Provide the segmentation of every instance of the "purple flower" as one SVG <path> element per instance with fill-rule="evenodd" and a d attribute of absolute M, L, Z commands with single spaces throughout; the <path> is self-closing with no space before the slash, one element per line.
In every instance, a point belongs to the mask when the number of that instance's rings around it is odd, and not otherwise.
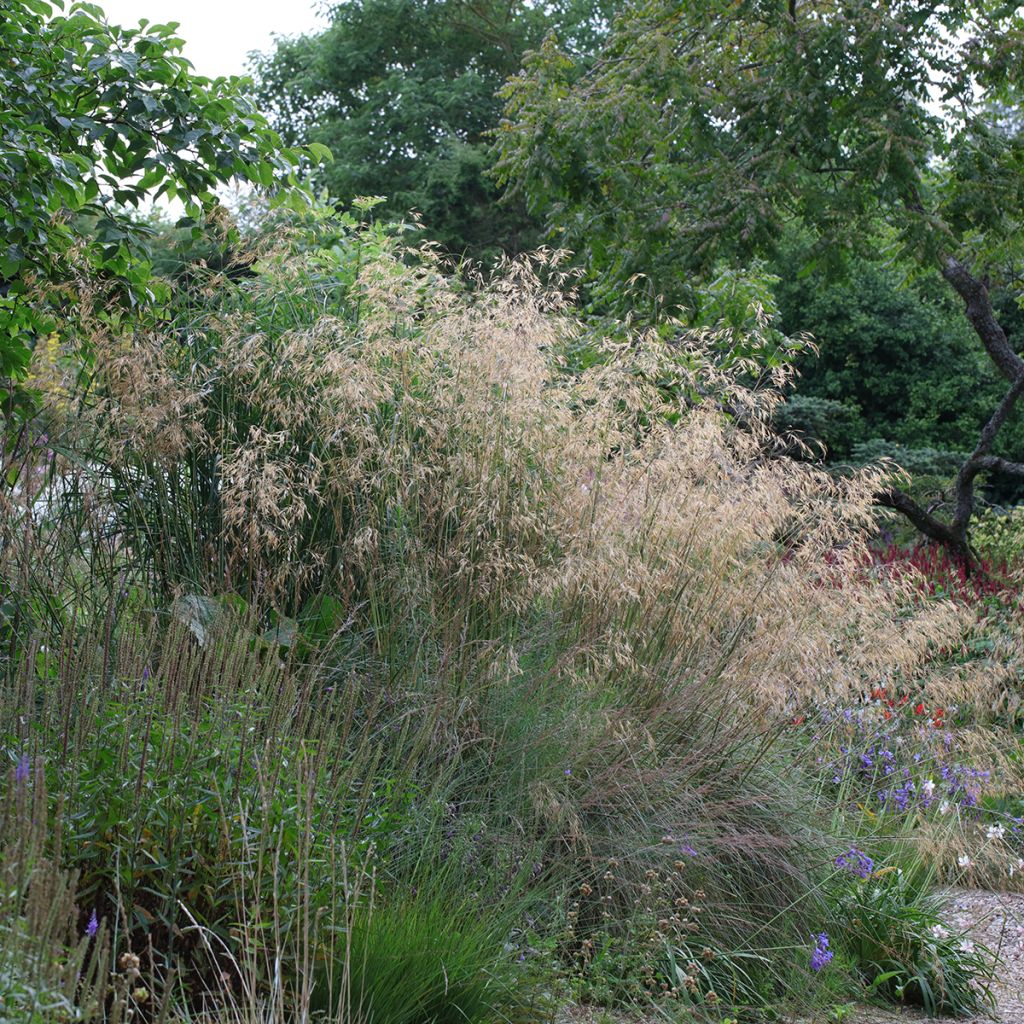
<path fill-rule="evenodd" d="M 689 843 L 681 843 L 680 848 L 681 852 L 686 855 L 692 857 L 698 856 L 697 852 Z"/>
<path fill-rule="evenodd" d="M 143 683 L 144 682 L 148 681 L 151 675 L 151 671 L 149 665 L 145 665 L 143 670 L 141 678 Z"/>
<path fill-rule="evenodd" d="M 868 878 L 874 869 L 872 858 L 852 846 L 847 853 L 841 854 L 835 859 L 836 868 L 843 868 L 863 879 Z"/>
<path fill-rule="evenodd" d="M 815 948 L 811 956 L 810 966 L 813 971 L 818 972 L 832 960 L 834 955 L 833 951 L 829 947 L 829 940 L 827 934 L 823 932 L 813 937 L 815 941 Z"/>
<path fill-rule="evenodd" d="M 17 784 L 22 785 L 27 782 L 30 774 L 30 757 L 25 753 L 19 760 L 15 769 L 15 780 Z"/>
<path fill-rule="evenodd" d="M 568 777 L 572 775 L 572 769 L 568 767 L 564 769 L 564 775 Z"/>
<path fill-rule="evenodd" d="M 99 925 L 95 909 L 93 909 L 85 930 L 86 937 L 93 938 L 98 933 Z"/>

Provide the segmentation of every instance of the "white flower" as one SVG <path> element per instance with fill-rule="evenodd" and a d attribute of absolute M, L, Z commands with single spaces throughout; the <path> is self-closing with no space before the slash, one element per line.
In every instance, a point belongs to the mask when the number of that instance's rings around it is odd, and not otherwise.
<path fill-rule="evenodd" d="M 972 862 L 967 854 L 963 854 L 958 857 L 957 862 L 960 868 L 965 869 L 972 867 Z"/>
<path fill-rule="evenodd" d="M 947 937 L 950 933 L 941 924 L 935 924 L 930 930 L 930 934 L 936 939 L 942 939 Z"/>
<path fill-rule="evenodd" d="M 986 830 L 986 836 L 989 840 L 1002 839 L 1005 834 L 1005 827 L 1001 824 L 996 824 L 994 825 L 990 825 Z"/>
<path fill-rule="evenodd" d="M 951 807 L 949 801 L 943 800 L 939 807 L 939 813 L 942 815 L 946 815 L 950 811 Z"/>
<path fill-rule="evenodd" d="M 934 781 L 928 778 L 922 785 L 922 791 L 925 797 L 931 799 L 936 787 Z"/>

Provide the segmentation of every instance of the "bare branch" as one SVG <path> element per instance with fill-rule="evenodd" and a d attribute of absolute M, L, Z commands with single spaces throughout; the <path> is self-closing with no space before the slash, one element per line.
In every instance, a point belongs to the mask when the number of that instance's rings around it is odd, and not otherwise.
<path fill-rule="evenodd" d="M 1024 463 L 1010 461 L 1000 457 L 994 456 L 986 456 L 977 461 L 980 463 L 980 471 L 992 471 L 1004 473 L 1011 475 L 1024 476 Z"/>
<path fill-rule="evenodd" d="M 903 491 L 895 488 L 874 494 L 874 501 L 880 506 L 890 508 L 904 516 L 912 525 L 928 538 L 939 542 L 946 546 L 960 550 L 962 546 L 950 525 L 939 520 Z"/>
<path fill-rule="evenodd" d="M 945 256 L 942 263 L 942 274 L 965 302 L 965 312 L 991 359 L 1003 375 L 1013 382 L 1024 375 L 1024 361 L 1011 346 L 1003 329 L 996 319 L 991 304 L 986 284 L 974 277 L 960 261 L 951 256 Z"/>

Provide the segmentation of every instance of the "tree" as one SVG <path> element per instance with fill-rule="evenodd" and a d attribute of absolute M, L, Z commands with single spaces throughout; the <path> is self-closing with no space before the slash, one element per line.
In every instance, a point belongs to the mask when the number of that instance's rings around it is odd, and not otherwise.
<path fill-rule="evenodd" d="M 254 56 L 254 71 L 259 83 L 259 98 L 285 140 L 313 139 L 329 147 L 337 159 L 315 177 L 342 204 L 362 195 L 386 195 L 381 214 L 398 219 L 418 210 L 430 237 L 451 251 L 477 257 L 532 247 L 538 239 L 537 225 L 520 204 L 498 205 L 499 191 L 490 177 L 487 133 L 498 124 L 502 103 L 495 95 L 507 77 L 520 69 L 523 51 L 539 44 L 545 33 L 556 29 L 573 53 L 582 56 L 594 51 L 615 0 L 560 0 L 538 5 L 515 0 L 353 0 L 336 5 L 329 28 L 318 35 L 279 40 L 273 53 Z"/>
<path fill-rule="evenodd" d="M 299 154 L 285 149 L 245 94 L 240 79 L 201 79 L 178 52 L 182 44 L 173 25 L 141 24 L 134 30 L 108 25 L 98 6 L 74 2 L 67 11 L 49 0 L 0 0 L 0 231 L 0 374 L 7 383 L 6 413 L 9 426 L 30 408 L 30 394 L 22 386 L 35 338 L 54 329 L 56 309 L 69 303 L 60 290 L 83 275 L 105 284 L 103 300 L 128 309 L 151 303 L 157 291 L 146 249 L 146 232 L 133 211 L 150 197 L 179 197 L 186 207 L 182 225 L 192 226 L 215 203 L 214 186 L 236 176 L 266 187 L 299 162 Z"/>
<path fill-rule="evenodd" d="M 1024 476 L 1024 463 L 992 454 L 996 437 L 1024 390 L 1024 363 L 996 316 L 990 289 L 999 282 L 1020 294 L 1019 273 L 1024 247 L 1024 140 L 992 106 L 1012 101 L 1024 78 L 1024 17 L 1017 5 L 985 0 L 712 0 L 700 4 L 675 0 L 642 0 L 623 13 L 593 67 L 584 67 L 549 39 L 505 89 L 506 119 L 500 131 L 498 173 L 567 244 L 580 250 L 611 296 L 634 274 L 643 271 L 666 296 L 685 299 L 688 287 L 719 259 L 741 262 L 775 249 L 787 223 L 798 220 L 815 234 L 814 259 L 826 266 L 878 243 L 877 220 L 886 223 L 893 255 L 941 277 L 960 299 L 973 333 L 1004 383 L 1005 393 L 987 418 L 957 476 L 953 514 L 945 521 L 893 488 L 877 499 L 907 516 L 922 532 L 970 560 L 969 529 L 976 478 L 992 470 Z"/>

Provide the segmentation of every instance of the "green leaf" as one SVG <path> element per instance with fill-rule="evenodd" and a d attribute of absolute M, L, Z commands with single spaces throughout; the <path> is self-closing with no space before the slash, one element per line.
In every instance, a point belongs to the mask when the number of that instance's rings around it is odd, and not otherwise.
<path fill-rule="evenodd" d="M 312 142 L 307 145 L 308 152 L 310 152 L 315 162 L 333 162 L 334 156 L 328 147 L 318 142 Z"/>

